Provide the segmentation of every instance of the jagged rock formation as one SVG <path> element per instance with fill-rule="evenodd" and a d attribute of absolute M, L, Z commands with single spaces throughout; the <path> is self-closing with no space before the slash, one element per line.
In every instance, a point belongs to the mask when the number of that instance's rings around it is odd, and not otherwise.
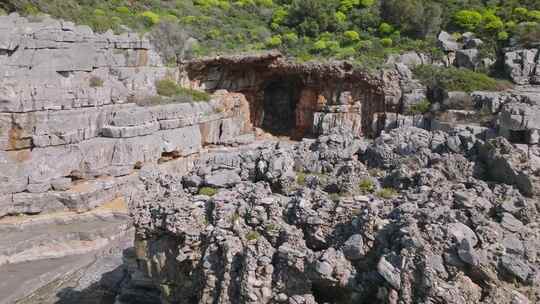
<path fill-rule="evenodd" d="M 0 17 L 0 147 L 0 278 L 0 303 L 51 303 L 98 302 L 106 304 L 161 303 L 523 303 L 539 301 L 538 197 L 540 193 L 539 94 L 537 87 L 520 87 L 503 92 L 446 92 L 437 106 L 441 115 L 408 115 L 409 110 L 426 98 L 426 88 L 413 78 L 410 66 L 437 63 L 422 54 L 408 53 L 389 60 L 389 68 L 376 72 L 363 71 L 346 62 L 295 63 L 276 53 L 205 58 L 180 63 L 178 67 L 165 66 L 146 36 L 132 34 L 94 33 L 87 27 L 43 17 L 30 20 L 14 14 Z M 163 102 L 155 98 L 157 81 L 165 78 L 212 93 L 211 101 L 196 103 Z M 482 64 L 475 51 L 482 42 L 469 36 L 459 43 L 444 35 L 439 37 L 447 55 L 442 64 L 475 67 Z M 517 83 L 537 84 L 536 52 L 530 50 L 507 54 L 507 70 Z M 308 134 L 320 137 L 299 142 L 262 140 L 253 127 L 295 139 Z M 133 228 L 127 211 L 131 210 L 137 231 L 134 251 L 129 249 Z"/>
<path fill-rule="evenodd" d="M 530 49 L 510 49 L 506 51 L 504 60 L 505 64 L 505 68 L 507 73 L 515 83 L 522 85 L 533 84 L 540 84 L 540 50 L 537 48 L 532 48 Z"/>
<path fill-rule="evenodd" d="M 525 155 L 501 138 L 485 142 L 472 134 L 449 134 L 412 128 L 401 128 L 382 135 L 371 144 L 350 135 L 336 134 L 295 144 L 269 143 L 246 148 L 209 153 L 189 175 L 182 177 L 163 173 L 152 167 L 142 168 L 141 180 L 144 185 L 141 194 L 134 196 L 134 218 L 137 231 L 136 250 L 141 270 L 152 279 L 161 292 L 162 303 L 532 303 L 539 301 L 539 266 L 538 189 L 533 194 L 523 187 L 526 183 L 539 186 L 540 151 L 536 148 Z M 222 185 L 215 196 L 197 195 L 199 188 L 209 184 L 216 175 L 237 176 L 232 183 Z"/>

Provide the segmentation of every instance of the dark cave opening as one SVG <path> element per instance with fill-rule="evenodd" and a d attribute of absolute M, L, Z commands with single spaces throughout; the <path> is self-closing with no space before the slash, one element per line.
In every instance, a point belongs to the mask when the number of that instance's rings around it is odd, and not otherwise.
<path fill-rule="evenodd" d="M 300 95 L 302 85 L 299 79 L 291 78 L 281 78 L 283 79 L 274 80 L 268 83 L 264 88 L 263 111 L 262 128 L 266 131 L 274 135 L 287 136 L 291 134 L 296 128 L 296 110 Z"/>
<path fill-rule="evenodd" d="M 529 135 L 527 130 L 509 130 L 509 138 L 508 138 L 510 142 L 518 144 L 527 144 Z"/>
<path fill-rule="evenodd" d="M 338 304 L 348 304 L 352 302 L 351 295 L 350 291 L 344 288 L 339 287 L 325 284 L 322 284 L 314 282 L 312 286 L 312 291 L 317 303 Z"/>

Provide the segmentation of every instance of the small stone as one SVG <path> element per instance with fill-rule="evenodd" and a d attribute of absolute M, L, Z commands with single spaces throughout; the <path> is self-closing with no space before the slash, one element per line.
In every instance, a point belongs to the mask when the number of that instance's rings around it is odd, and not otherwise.
<path fill-rule="evenodd" d="M 377 265 L 377 271 L 394 289 L 399 290 L 401 289 L 401 271 L 389 262 L 387 261 L 385 257 L 382 257 Z"/>
<path fill-rule="evenodd" d="M 467 239 L 463 239 L 460 244 L 458 248 L 458 255 L 462 261 L 463 261 L 468 264 L 473 266 L 477 266 L 479 265 L 479 261 L 478 257 L 475 252 L 474 248 L 471 245 L 469 240 Z"/>
<path fill-rule="evenodd" d="M 512 232 L 517 232 L 522 229 L 523 225 L 522 222 L 515 218 L 512 214 L 508 213 L 503 213 L 503 214 L 501 222 L 501 226 L 508 230 Z"/>
<path fill-rule="evenodd" d="M 531 270 L 529 266 L 519 259 L 515 257 L 509 256 L 504 256 L 501 258 L 500 265 L 504 271 L 518 279 L 522 282 L 526 282 Z"/>
<path fill-rule="evenodd" d="M 350 260 L 357 260 L 363 258 L 365 254 L 363 247 L 364 244 L 362 235 L 356 234 L 350 237 L 345 243 L 343 247 L 343 252 L 346 258 Z"/>
<path fill-rule="evenodd" d="M 42 183 L 38 184 L 29 184 L 27 187 L 28 192 L 33 193 L 43 193 L 47 192 L 50 188 L 52 186 L 48 183 Z"/>

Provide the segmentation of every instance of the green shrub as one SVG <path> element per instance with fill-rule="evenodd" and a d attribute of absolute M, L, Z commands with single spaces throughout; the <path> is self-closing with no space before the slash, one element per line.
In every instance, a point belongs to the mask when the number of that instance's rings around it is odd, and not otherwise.
<path fill-rule="evenodd" d="M 39 9 L 35 6 L 31 4 L 27 4 L 23 7 L 22 11 L 22 15 L 27 16 L 34 16 L 39 14 L 40 13 Z"/>
<path fill-rule="evenodd" d="M 366 193 L 373 193 L 375 190 L 375 184 L 373 180 L 369 178 L 364 178 L 366 179 L 361 180 L 359 184 L 359 188 L 361 192 Z"/>
<path fill-rule="evenodd" d="M 218 190 L 214 188 L 210 187 L 204 187 L 200 188 L 198 193 L 199 195 L 203 195 L 211 197 L 217 194 Z"/>
<path fill-rule="evenodd" d="M 414 74 L 421 82 L 429 87 L 443 89 L 447 91 L 459 91 L 470 92 L 478 90 L 493 91 L 498 91 L 507 89 L 511 86 L 508 82 L 494 79 L 485 74 L 472 71 L 467 69 L 451 67 L 447 68 L 430 65 L 420 65 L 413 69 Z"/>
<path fill-rule="evenodd" d="M 100 16 L 104 16 L 106 15 L 105 11 L 104 11 L 101 9 L 95 9 L 93 13 L 95 14 L 93 15 Z"/>
<path fill-rule="evenodd" d="M 339 23 L 343 23 L 347 20 L 347 16 L 342 12 L 339 11 L 335 13 L 335 17 L 338 22 Z"/>
<path fill-rule="evenodd" d="M 128 7 L 124 6 L 120 6 L 115 9 L 116 12 L 120 14 L 128 14 L 130 13 L 130 9 Z"/>
<path fill-rule="evenodd" d="M 509 38 L 509 33 L 505 31 L 502 31 L 497 34 L 497 39 L 500 41 L 507 41 Z"/>
<path fill-rule="evenodd" d="M 304 186 L 306 182 L 306 174 L 303 172 L 298 172 L 296 177 L 296 181 L 299 185 Z"/>
<path fill-rule="evenodd" d="M 391 199 L 395 197 L 397 195 L 397 191 L 395 189 L 391 188 L 384 188 L 377 192 L 377 196 L 384 199 Z"/>
<path fill-rule="evenodd" d="M 360 0 L 360 5 L 363 7 L 368 8 L 366 7 L 371 7 L 375 4 L 375 0 Z"/>
<path fill-rule="evenodd" d="M 360 38 L 360 36 L 358 32 L 354 31 L 345 31 L 343 35 L 346 40 L 346 41 L 351 42 L 355 42 L 359 40 Z"/>
<path fill-rule="evenodd" d="M 379 28 L 379 32 L 383 35 L 390 35 L 394 30 L 393 26 L 387 23 L 384 23 L 384 22 L 380 24 Z"/>
<path fill-rule="evenodd" d="M 497 32 L 503 29 L 504 28 L 504 24 L 501 18 L 495 15 L 496 14 L 492 11 L 489 10 L 484 13 L 482 17 L 483 23 L 483 29 L 487 31 L 492 31 Z"/>
<path fill-rule="evenodd" d="M 164 79 L 156 81 L 156 88 L 158 95 L 168 97 L 173 97 L 180 101 L 197 101 L 195 102 L 209 101 L 211 97 L 208 93 L 179 86 L 175 81 L 168 79 Z M 183 99 L 178 97 L 186 97 Z"/>
<path fill-rule="evenodd" d="M 456 13 L 453 18 L 455 23 L 462 28 L 466 30 L 473 31 L 479 26 L 482 21 L 482 16 L 479 12 L 472 10 L 461 10 Z"/>
<path fill-rule="evenodd" d="M 393 44 L 393 40 L 390 38 L 382 38 L 380 41 L 382 46 L 385 47 L 391 47 Z"/>
<path fill-rule="evenodd" d="M 246 240 L 250 241 L 254 241 L 259 239 L 260 238 L 260 234 L 256 231 L 253 230 L 249 232 L 246 235 Z"/>
<path fill-rule="evenodd" d="M 411 106 L 408 111 L 409 114 L 414 115 L 427 113 L 430 109 L 431 107 L 431 103 L 426 99 L 425 99 L 420 102 Z"/>
<path fill-rule="evenodd" d="M 7 13 L 4 9 L 0 8 L 0 16 L 8 15 L 7 14 Z"/>
<path fill-rule="evenodd" d="M 104 82 L 101 78 L 96 76 L 92 76 L 89 81 L 89 83 L 90 87 L 94 88 L 101 87 L 103 86 Z"/>
<path fill-rule="evenodd" d="M 211 95 L 205 92 L 200 91 L 187 88 L 179 87 L 177 91 L 177 95 L 184 96 L 186 96 L 197 102 L 206 102 L 210 100 L 211 99 Z"/>
<path fill-rule="evenodd" d="M 158 94 L 162 96 L 171 97 L 177 95 L 179 89 L 179 85 L 174 81 L 169 79 L 164 79 L 156 81 L 156 89 Z"/>
<path fill-rule="evenodd" d="M 141 14 L 141 15 L 145 24 L 146 25 L 150 27 L 155 25 L 159 23 L 160 19 L 160 16 L 157 14 L 153 12 L 149 11 L 146 11 Z"/>
<path fill-rule="evenodd" d="M 276 35 L 271 37 L 266 40 L 266 44 L 270 47 L 277 47 L 281 45 L 282 44 L 282 40 L 280 35 Z"/>

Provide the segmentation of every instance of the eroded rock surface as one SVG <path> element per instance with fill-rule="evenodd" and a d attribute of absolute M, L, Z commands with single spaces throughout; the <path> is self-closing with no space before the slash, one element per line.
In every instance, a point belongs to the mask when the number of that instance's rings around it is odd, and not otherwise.
<path fill-rule="evenodd" d="M 167 174 L 154 167 L 143 167 L 141 194 L 133 196 L 137 256 L 142 270 L 160 290 L 163 303 L 487 303 L 533 303 L 539 301 L 538 218 L 538 199 L 511 179 L 492 179 L 494 170 L 523 170 L 515 161 L 516 149 L 501 137 L 487 142 L 473 136 L 467 138 L 440 132 L 431 132 L 415 128 L 400 128 L 380 136 L 372 143 L 347 135 L 335 134 L 297 143 L 267 143 L 244 149 L 227 150 L 210 154 L 186 177 Z M 205 178 L 227 170 L 243 179 L 233 185 L 222 185 L 213 196 L 200 195 Z M 525 175 L 531 184 L 538 185 L 538 171 Z M 506 150 L 484 155 L 485 148 Z"/>

